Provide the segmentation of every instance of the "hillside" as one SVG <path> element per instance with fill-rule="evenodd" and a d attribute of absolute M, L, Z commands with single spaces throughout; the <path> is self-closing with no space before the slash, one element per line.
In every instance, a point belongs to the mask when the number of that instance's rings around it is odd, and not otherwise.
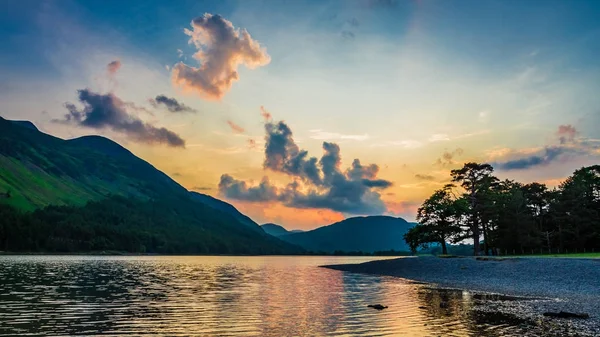
<path fill-rule="evenodd" d="M 77 251 L 85 250 L 86 244 L 93 237 L 99 236 L 110 242 L 103 246 L 122 249 L 134 233 L 153 239 L 143 245 L 148 252 L 178 253 L 213 252 L 268 254 L 299 252 L 298 248 L 289 245 L 264 233 L 257 224 L 225 202 L 197 193 L 191 193 L 166 175 L 115 142 L 101 136 L 88 136 L 70 140 L 65 140 L 42 133 L 29 122 L 13 122 L 0 118 L 0 204 L 6 214 L 25 223 L 34 223 L 41 228 L 40 232 L 66 244 L 72 240 L 80 243 L 70 245 Z M 119 208 L 122 214 L 108 222 L 96 211 L 98 207 L 112 209 Z M 14 237 L 6 233 L 23 233 L 29 229 L 12 226 L 9 221 L 0 230 L 4 240 Z M 12 239 L 12 243 L 1 242 L 5 248 L 20 246 Z M 132 201 L 118 206 L 115 200 L 127 200 Z M 20 211 L 28 211 L 38 210 L 30 216 Z M 167 246 L 159 244 L 161 240 L 171 242 Z M 177 244 L 178 240 L 188 243 L 185 247 Z M 77 222 L 86 223 L 86 228 L 80 228 Z M 53 228 L 62 223 L 62 228 Z M 30 240 L 25 235 L 22 240 Z M 84 238 L 73 234 L 80 233 Z M 134 224 L 132 229 L 127 224 Z"/>
<path fill-rule="evenodd" d="M 189 192 L 193 199 L 209 206 L 216 209 L 231 215 L 239 222 L 256 231 L 261 233 L 265 233 L 264 232 L 259 225 L 250 218 L 240 212 L 232 205 L 223 201 L 204 194 L 199 193 L 195 192 Z"/>
<path fill-rule="evenodd" d="M 110 195 L 118 195 L 146 199 L 168 193 L 182 194 L 187 193 L 186 189 L 152 166 L 111 140 L 97 136 L 88 136 L 70 140 L 64 140 L 39 132 L 32 124 L 23 122 L 14 123 L 0 118 L 0 193 L 10 193 L 10 197 L 1 201 L 26 211 L 49 205 L 83 205 L 90 200 L 97 200 Z"/>
<path fill-rule="evenodd" d="M 310 231 L 279 236 L 283 240 L 300 246 L 308 250 L 317 252 L 321 251 L 331 253 L 335 251 L 343 251 L 347 252 L 356 251 L 369 252 L 393 250 L 400 251 L 410 251 L 402 236 L 414 225 L 401 218 L 397 218 L 386 216 L 369 216 L 367 217 L 358 217 L 350 218 L 334 224 L 318 228 Z"/>
<path fill-rule="evenodd" d="M 259 226 L 268 234 L 277 237 L 290 234 L 304 232 L 301 230 L 292 230 L 288 231 L 287 229 L 282 226 L 272 223 L 267 223 Z"/>

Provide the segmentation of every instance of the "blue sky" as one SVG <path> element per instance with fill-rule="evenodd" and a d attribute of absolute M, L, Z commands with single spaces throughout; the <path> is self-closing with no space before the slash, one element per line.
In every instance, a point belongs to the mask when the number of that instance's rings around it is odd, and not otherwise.
<path fill-rule="evenodd" d="M 444 183 L 450 169 L 470 160 L 497 163 L 498 176 L 525 181 L 539 180 L 554 186 L 576 168 L 598 162 L 600 131 L 600 57 L 600 1 L 371 1 L 8 1 L 0 4 L 0 73 L 0 114 L 7 118 L 32 120 L 45 132 L 66 138 L 99 133 L 122 144 L 187 186 L 227 199 L 226 190 L 218 188 L 221 175 L 228 174 L 252 191 L 266 175 L 272 185 L 280 189 L 300 177 L 264 168 L 265 124 L 260 114 L 261 105 L 273 115 L 273 121 L 284 121 L 293 132 L 294 144 L 320 159 L 324 142 L 335 142 L 341 149 L 341 172 L 351 166 L 353 158 L 379 166 L 378 177 L 393 184 L 376 195 L 364 194 L 362 201 L 386 205 L 385 212 L 411 218 L 418 203 Z M 238 77 L 219 97 L 208 98 L 190 84 L 174 84 L 174 67 L 180 62 L 187 67 L 203 67 L 193 56 L 198 50 L 184 30 L 193 30 L 189 22 L 207 13 L 220 15 L 236 29 L 246 30 L 262 51 L 262 60 L 254 65 L 236 65 Z M 128 113 L 153 126 L 168 128 L 186 141 L 186 149 L 143 143 L 111 126 L 96 128 L 55 122 L 66 114 L 65 102 L 83 104 L 76 91 L 85 88 L 99 94 L 110 94 L 150 112 L 127 105 Z M 327 206 L 296 209 L 277 200 L 260 201 L 228 199 L 258 221 L 276 221 L 295 228 L 306 228 L 351 215 Z M 157 95 L 167 95 L 199 112 L 194 114 L 168 114 L 147 103 Z M 537 165 L 515 169 L 506 163 L 535 156 Z M 116 74 L 106 75 L 107 63 L 118 59 L 122 65 Z M 547 156 L 546 148 L 560 146 L 559 156 Z M 558 142 L 567 133 L 568 143 Z M 416 177 L 433 176 L 428 182 Z M 288 216 L 292 210 L 300 215 Z"/>

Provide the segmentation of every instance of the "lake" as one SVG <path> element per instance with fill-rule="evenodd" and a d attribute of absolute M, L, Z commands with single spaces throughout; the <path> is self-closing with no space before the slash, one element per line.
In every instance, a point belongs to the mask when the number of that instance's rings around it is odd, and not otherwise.
<path fill-rule="evenodd" d="M 151 256 L 0 256 L 0 335 L 141 335 L 264 336 L 476 336 L 510 334 L 515 325 L 491 320 L 472 313 L 470 309 L 477 304 L 477 299 L 469 293 L 460 291 L 442 291 L 396 278 L 346 273 L 317 267 L 326 264 L 355 263 L 384 258 L 372 257 L 239 257 L 211 256 L 191 257 Z M 366 306 L 378 303 L 388 305 L 388 309 L 378 311 Z"/>

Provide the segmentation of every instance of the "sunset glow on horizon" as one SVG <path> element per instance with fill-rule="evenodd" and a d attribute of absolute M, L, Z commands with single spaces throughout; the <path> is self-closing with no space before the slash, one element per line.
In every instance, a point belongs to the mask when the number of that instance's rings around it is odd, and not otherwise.
<path fill-rule="evenodd" d="M 596 52 L 600 46 L 600 3 L 553 1 L 514 4 L 518 10 L 502 2 L 382 1 L 281 2 L 255 1 L 195 2 L 189 1 L 128 3 L 85 1 L 18 3 L 2 15 L 1 36 L 5 48 L 0 53 L 4 81 L 0 84 L 1 117 L 32 122 L 43 132 L 66 139 L 95 134 L 111 138 L 188 189 L 226 200 L 258 223 L 274 222 L 290 229 L 311 229 L 353 216 L 382 214 L 398 216 L 414 222 L 417 207 L 436 189 L 450 182 L 450 171 L 471 160 L 493 164 L 498 177 L 556 186 L 577 168 L 597 163 L 600 156 L 600 62 Z"/>

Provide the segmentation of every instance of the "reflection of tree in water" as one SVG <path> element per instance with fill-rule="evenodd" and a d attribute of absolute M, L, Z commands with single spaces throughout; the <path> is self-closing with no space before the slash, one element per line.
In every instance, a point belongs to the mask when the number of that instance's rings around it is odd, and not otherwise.
<path fill-rule="evenodd" d="M 369 336 L 385 332 L 412 332 L 416 335 L 452 336 L 457 335 L 491 336 L 513 331 L 510 323 L 489 320 L 498 316 L 477 313 L 471 310 L 481 299 L 476 295 L 455 291 L 436 290 L 375 276 L 346 273 L 299 264 L 280 258 L 284 262 L 255 260 L 238 263 L 239 258 L 218 257 L 170 258 L 165 257 L 139 258 L 87 258 L 75 257 L 0 259 L 0 335 L 33 334 L 114 334 L 201 335 L 205 336 L 226 335 L 260 336 L 335 335 Z M 377 303 L 389 305 L 389 309 L 378 311 L 365 307 Z"/>
<path fill-rule="evenodd" d="M 507 301 L 518 300 L 516 298 L 500 295 L 473 294 L 465 291 L 450 289 L 445 289 L 425 288 L 419 289 L 418 296 L 419 300 L 422 305 L 420 308 L 424 311 L 431 323 L 429 324 L 432 332 L 436 332 L 442 335 L 451 335 L 456 332 L 458 323 L 471 335 L 476 336 L 494 336 L 518 333 L 522 332 L 521 327 L 526 321 L 515 316 L 498 312 L 491 311 L 485 312 L 480 310 L 476 310 L 478 305 L 485 305 L 486 301 Z"/>

